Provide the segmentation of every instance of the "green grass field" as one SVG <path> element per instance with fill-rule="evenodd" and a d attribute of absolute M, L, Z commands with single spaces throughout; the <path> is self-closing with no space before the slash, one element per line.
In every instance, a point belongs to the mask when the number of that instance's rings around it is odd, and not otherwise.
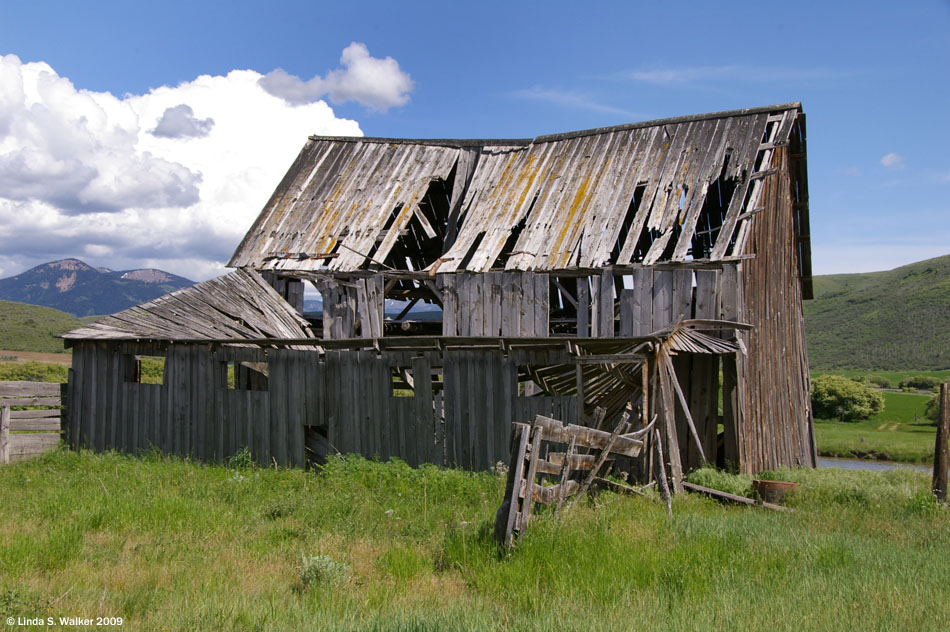
<path fill-rule="evenodd" d="M 828 456 L 880 459 L 895 461 L 925 463 L 932 461 L 935 442 L 935 427 L 924 420 L 924 406 L 929 396 L 914 393 L 884 392 L 885 408 L 867 421 L 847 423 L 830 420 L 816 420 L 815 427 L 816 442 L 820 456 Z"/>
<path fill-rule="evenodd" d="M 924 416 L 925 405 L 930 396 L 916 393 L 908 393 L 884 391 L 885 407 L 882 411 L 872 416 L 869 421 L 880 422 L 899 422 L 911 424 L 926 423 Z"/>
<path fill-rule="evenodd" d="M 943 381 L 950 381 L 950 370 L 905 370 L 897 371 L 854 369 L 843 369 L 831 371 L 813 370 L 810 372 L 813 377 L 819 375 L 831 373 L 851 378 L 857 378 L 868 379 L 875 376 L 884 378 L 891 382 L 892 386 L 896 389 L 901 380 L 916 376 L 924 376 L 933 377 Z"/>
<path fill-rule="evenodd" d="M 917 463 L 928 463 L 932 461 L 935 442 L 935 426 L 897 422 L 868 421 L 852 423 L 816 420 L 815 427 L 816 441 L 819 455 L 853 458 L 864 458 Z"/>
<path fill-rule="evenodd" d="M 779 473 L 800 483 L 800 491 L 789 499 L 793 514 L 722 505 L 696 496 L 676 497 L 672 521 L 658 501 L 603 492 L 559 520 L 543 512 L 511 554 L 501 553 L 490 540 L 491 524 L 502 495 L 503 477 L 356 459 L 333 460 L 322 473 L 208 466 L 157 457 L 142 458 L 56 451 L 31 461 L 0 468 L 0 614 L 6 616 L 118 616 L 129 630 L 624 630 L 933 630 L 945 628 L 950 611 L 945 594 L 950 562 L 950 513 L 933 502 L 925 475 L 913 472 L 788 471 Z"/>

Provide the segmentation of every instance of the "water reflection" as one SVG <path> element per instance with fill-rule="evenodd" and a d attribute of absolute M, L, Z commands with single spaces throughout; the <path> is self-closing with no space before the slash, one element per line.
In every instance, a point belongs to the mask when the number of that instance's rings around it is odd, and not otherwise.
<path fill-rule="evenodd" d="M 932 472 L 932 467 L 927 465 L 875 460 L 855 459 L 832 457 L 818 457 L 818 467 L 836 467 L 846 469 L 875 470 L 879 471 L 884 470 L 906 468 L 927 472 Z"/>

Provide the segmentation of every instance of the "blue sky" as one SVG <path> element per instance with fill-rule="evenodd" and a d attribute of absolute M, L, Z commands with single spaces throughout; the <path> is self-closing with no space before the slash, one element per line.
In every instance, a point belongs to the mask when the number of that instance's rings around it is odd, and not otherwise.
<path fill-rule="evenodd" d="M 124 2 L 0 3 L 0 166 L 0 275 L 8 277 L 42 261 L 69 256 L 117 269 L 151 264 L 198 280 L 217 274 L 310 132 L 402 137 L 522 137 L 680 115 L 802 100 L 807 115 L 813 256 L 816 274 L 881 270 L 950 252 L 950 121 L 950 2 L 894 3 L 739 3 L 379 2 L 359 3 L 275 2 L 133 3 Z"/>

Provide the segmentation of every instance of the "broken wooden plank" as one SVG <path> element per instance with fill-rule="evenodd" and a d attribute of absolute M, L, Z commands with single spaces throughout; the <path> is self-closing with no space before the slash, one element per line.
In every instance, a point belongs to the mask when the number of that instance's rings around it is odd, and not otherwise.
<path fill-rule="evenodd" d="M 629 425 L 629 416 L 625 413 L 611 434 L 606 444 L 602 449 L 588 475 L 568 508 L 574 507 L 590 486 L 600 469 L 606 461 L 607 457 L 622 434 Z"/>
<path fill-rule="evenodd" d="M 577 493 L 580 485 L 577 481 L 571 480 L 567 480 L 554 486 L 543 486 L 535 484 L 532 487 L 532 501 L 545 505 L 550 505 L 563 502 L 567 498 Z"/>
<path fill-rule="evenodd" d="M 720 500 L 752 506 L 757 506 L 778 511 L 793 511 L 792 509 L 779 505 L 732 494 L 718 490 L 683 481 L 682 485 L 687 490 L 707 495 Z"/>
<path fill-rule="evenodd" d="M 576 437 L 578 445 L 602 450 L 610 441 L 611 433 L 583 426 L 572 424 L 564 425 L 558 420 L 541 415 L 536 415 L 534 424 L 544 429 L 546 439 L 550 441 L 569 443 L 572 437 Z M 612 447 L 612 452 L 619 455 L 634 457 L 638 455 L 643 445 L 643 441 L 618 436 Z"/>

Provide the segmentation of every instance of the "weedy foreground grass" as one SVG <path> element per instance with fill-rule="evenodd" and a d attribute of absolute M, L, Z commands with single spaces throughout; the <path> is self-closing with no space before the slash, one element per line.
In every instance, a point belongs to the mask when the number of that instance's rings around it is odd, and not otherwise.
<path fill-rule="evenodd" d="M 500 552 L 491 541 L 491 524 L 505 484 L 500 475 L 372 462 L 358 457 L 335 459 L 319 472 L 254 468 L 238 458 L 229 466 L 208 466 L 153 455 L 145 458 L 55 451 L 36 459 L 0 469 L 0 616 L 123 616 L 125 629 L 314 630 L 842 630 L 941 629 L 950 615 L 945 589 L 950 581 L 950 514 L 929 497 L 927 476 L 913 472 L 781 471 L 778 475 L 799 481 L 800 491 L 788 500 L 797 510 L 788 514 L 723 505 L 695 496 L 676 497 L 671 521 L 658 501 L 603 493 L 559 519 L 543 513 L 511 553 Z M 741 487 L 743 483 L 725 476 L 718 483 Z"/>

